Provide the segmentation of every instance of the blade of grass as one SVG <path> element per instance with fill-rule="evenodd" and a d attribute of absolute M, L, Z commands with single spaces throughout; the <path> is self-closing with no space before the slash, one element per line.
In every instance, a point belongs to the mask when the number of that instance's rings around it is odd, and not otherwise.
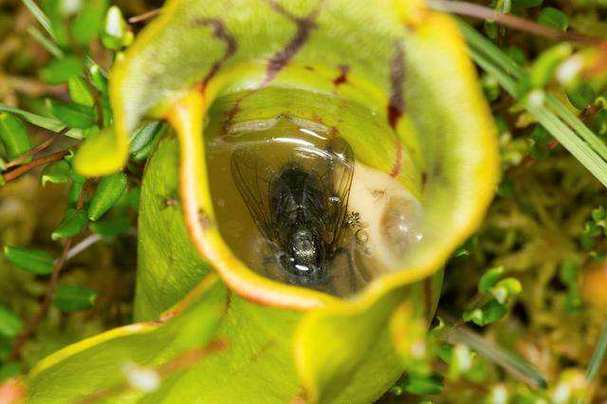
<path fill-rule="evenodd" d="M 499 66 L 508 73 L 518 80 L 522 79 L 526 73 L 524 69 L 518 65 L 496 46 L 473 28 L 463 22 L 459 24 L 469 44 L 477 50 L 486 55 Z M 553 95 L 546 94 L 546 106 L 553 110 L 553 112 L 572 128 L 579 135 L 605 160 L 607 160 L 607 145 L 590 130 L 575 114 Z"/>
<path fill-rule="evenodd" d="M 598 374 L 605 357 L 607 350 L 607 323 L 603 329 L 600 336 L 590 361 L 587 369 L 586 376 L 587 380 L 591 383 L 594 381 Z"/>
<path fill-rule="evenodd" d="M 537 120 L 541 124 L 604 185 L 607 187 L 607 163 L 596 153 L 570 128 L 557 117 L 554 113 L 542 106 L 535 106 L 527 100 L 520 101 L 525 107 Z M 474 50 L 470 50 L 471 56 L 482 69 L 493 75 L 503 88 L 514 97 L 516 96 L 516 81 L 498 68 L 482 55 Z"/>
<path fill-rule="evenodd" d="M 573 155 L 607 188 L 607 147 L 590 129 L 553 95 L 547 94 L 545 98 L 545 104 L 537 105 L 527 98 L 519 100 L 526 109 Z M 462 32 L 468 43 L 471 57 L 482 69 L 493 75 L 503 88 L 515 99 L 519 98 L 517 92 L 518 85 L 517 81 L 524 77 L 525 71 L 496 46 L 467 24 L 461 22 Z"/>
<path fill-rule="evenodd" d="M 62 58 L 64 56 L 64 52 L 51 40 L 50 40 L 41 32 L 37 28 L 33 27 L 28 27 L 27 31 L 30 36 L 44 47 L 49 53 L 58 58 Z"/>
<path fill-rule="evenodd" d="M 22 2 L 25 6 L 29 10 L 39 23 L 51 37 L 54 40 L 56 40 L 54 33 L 52 29 L 51 22 L 45 14 L 38 6 L 33 0 L 22 0 Z"/>
<path fill-rule="evenodd" d="M 607 145 L 590 130 L 575 114 L 553 95 L 548 95 L 546 98 L 546 105 L 550 108 L 565 122 L 581 136 L 585 140 L 592 146 L 603 159 L 607 160 Z"/>
<path fill-rule="evenodd" d="M 519 356 L 485 339 L 463 326 L 454 326 L 445 332 L 444 338 L 450 343 L 455 344 L 460 343 L 467 346 L 479 354 L 503 368 L 514 377 L 527 384 L 535 388 L 540 388 L 545 389 L 548 385 L 546 379 L 542 376 L 539 370 Z"/>

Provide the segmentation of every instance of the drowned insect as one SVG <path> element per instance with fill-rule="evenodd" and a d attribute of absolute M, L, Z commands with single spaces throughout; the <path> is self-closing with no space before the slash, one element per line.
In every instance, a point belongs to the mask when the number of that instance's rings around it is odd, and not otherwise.
<path fill-rule="evenodd" d="M 354 169 L 352 149 L 344 140 L 334 140 L 327 150 L 315 148 L 295 147 L 290 160 L 274 167 L 263 158 L 246 147 L 235 149 L 231 161 L 232 174 L 236 185 L 258 229 L 269 245 L 273 257 L 265 261 L 266 265 L 274 262 L 278 267 L 283 279 L 290 284 L 301 286 L 316 287 L 328 284 L 332 281 L 330 266 L 338 254 L 349 254 L 342 246 L 344 235 L 350 225 L 348 218 L 348 204 Z"/>

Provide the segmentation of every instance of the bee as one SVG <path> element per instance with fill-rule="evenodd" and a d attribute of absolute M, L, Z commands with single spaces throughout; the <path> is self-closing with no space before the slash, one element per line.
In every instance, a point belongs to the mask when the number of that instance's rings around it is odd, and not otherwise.
<path fill-rule="evenodd" d="M 354 169 L 352 149 L 343 139 L 334 140 L 327 150 L 304 147 L 295 147 L 291 158 L 283 165 L 273 166 L 247 148 L 237 148 L 232 155 L 231 166 L 234 181 L 258 229 L 269 245 L 284 280 L 293 285 L 316 288 L 331 282 L 330 266 L 337 255 L 344 252 L 342 246 L 344 233 L 348 226 L 348 204 Z"/>

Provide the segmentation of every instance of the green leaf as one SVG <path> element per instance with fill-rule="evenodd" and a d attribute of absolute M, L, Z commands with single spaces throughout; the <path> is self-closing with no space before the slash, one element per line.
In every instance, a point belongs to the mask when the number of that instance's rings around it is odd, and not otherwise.
<path fill-rule="evenodd" d="M 132 363 L 149 369 L 165 365 L 179 364 L 184 355 L 200 353 L 200 358 L 195 364 L 172 372 L 158 390 L 150 398 L 151 402 L 170 401 L 172 388 L 187 382 L 190 377 L 194 377 L 198 383 L 212 387 L 222 373 L 215 363 L 220 355 L 238 355 L 229 347 L 219 350 L 199 353 L 214 339 L 218 328 L 226 319 L 239 321 L 239 317 L 226 314 L 227 291 L 221 282 L 214 282 L 205 289 L 203 294 L 188 304 L 180 314 L 170 319 L 129 325 L 80 342 L 48 357 L 39 363 L 28 376 L 28 404 L 69 403 L 81 401 L 106 389 L 119 387 L 109 400 L 113 402 L 138 401 L 146 397 L 143 391 L 131 389 L 120 389 L 127 381 L 123 371 L 125 364 Z M 206 368 L 207 378 L 200 378 L 195 375 L 202 365 Z M 183 397 L 185 402 L 190 402 L 200 389 L 189 390 L 191 397 Z M 264 388 L 258 384 L 257 391 L 248 392 L 262 394 Z M 230 335 L 227 344 L 232 344 L 237 335 Z M 255 345 L 250 354 L 261 348 L 251 340 Z M 255 387 L 254 383 L 248 383 L 244 388 Z M 219 394 L 218 402 L 225 402 Z M 261 372 L 262 367 L 251 370 Z M 69 384 L 70 388 L 60 388 Z"/>
<path fill-rule="evenodd" d="M 62 4 L 64 0 L 47 0 L 42 3 L 42 5 L 45 15 L 50 24 L 50 28 L 48 31 L 60 47 L 67 47 L 69 44 L 69 34 L 65 20 L 66 15 L 64 14 Z"/>
<path fill-rule="evenodd" d="M 458 380 L 461 376 L 469 371 L 472 367 L 474 357 L 474 353 L 469 350 L 468 346 L 461 344 L 457 344 L 451 351 L 448 374 L 447 376 L 449 380 L 453 381 Z"/>
<path fill-rule="evenodd" d="M 1 383 L 8 379 L 19 376 L 23 373 L 23 364 L 20 362 L 8 362 L 10 363 L 0 364 L 0 383 Z"/>
<path fill-rule="evenodd" d="M 81 58 L 74 56 L 67 56 L 60 59 L 55 59 L 48 64 L 47 66 L 40 70 L 40 78 L 47 83 L 55 85 L 66 83 L 72 78 L 80 76 L 82 74 L 83 64 Z"/>
<path fill-rule="evenodd" d="M 492 323 L 501 319 L 506 315 L 508 311 L 506 306 L 493 299 L 481 307 L 468 311 L 463 314 L 463 320 L 467 322 L 470 321 L 481 327 Z"/>
<path fill-rule="evenodd" d="M 537 160 L 541 160 L 545 159 L 549 156 L 550 152 L 549 144 L 553 139 L 549 132 L 541 125 L 536 125 L 533 130 L 531 134 L 531 138 L 533 143 L 531 149 L 531 156 Z"/>
<path fill-rule="evenodd" d="M 569 23 L 567 15 L 561 11 L 555 8 L 551 7 L 547 7 L 542 9 L 538 17 L 537 22 L 544 25 L 563 31 L 567 30 Z"/>
<path fill-rule="evenodd" d="M 96 118 L 94 109 L 88 106 L 61 102 L 57 101 L 53 101 L 51 104 L 51 110 L 53 115 L 58 119 L 65 123 L 68 127 L 80 129 L 86 129 L 95 125 L 95 120 Z"/>
<path fill-rule="evenodd" d="M 72 24 L 72 35 L 80 45 L 87 45 L 97 38 L 102 29 L 103 21 L 108 5 L 108 0 L 85 0 L 82 9 L 75 19 Z"/>
<path fill-rule="evenodd" d="M 554 75 L 561 62 L 571 55 L 573 48 L 569 43 L 561 43 L 541 53 L 539 57 L 534 62 L 529 71 L 530 78 L 530 83 L 533 88 L 542 88 L 547 85 Z"/>
<path fill-rule="evenodd" d="M 480 293 L 488 293 L 493 286 L 502 278 L 505 271 L 504 267 L 497 267 L 487 270 L 483 275 L 479 281 L 478 288 Z"/>
<path fill-rule="evenodd" d="M 97 292 L 94 290 L 89 288 L 73 285 L 60 285 L 55 295 L 53 302 L 54 306 L 64 312 L 75 312 L 89 309 L 93 307 L 97 298 Z"/>
<path fill-rule="evenodd" d="M 60 160 L 62 161 L 55 162 L 48 165 L 43 169 L 41 177 L 41 185 L 46 187 L 47 183 L 58 184 L 64 184 L 70 181 L 71 175 L 71 168 L 69 164 L 64 160 Z"/>
<path fill-rule="evenodd" d="M 86 83 L 83 78 L 77 77 L 72 77 L 68 83 L 68 87 L 71 99 L 75 102 L 79 104 L 91 107 L 95 106 L 95 101 Z"/>
<path fill-rule="evenodd" d="M 48 275 L 52 273 L 54 265 L 54 259 L 52 255 L 45 251 L 22 248 L 20 247 L 4 246 L 4 254 L 8 261 L 20 269 L 39 275 Z"/>
<path fill-rule="evenodd" d="M 93 64 L 89 69 L 91 81 L 94 86 L 98 90 L 103 94 L 107 94 L 108 90 L 108 84 L 107 79 L 99 65 Z"/>
<path fill-rule="evenodd" d="M 8 159 L 12 160 L 20 156 L 31 149 L 31 144 L 27 130 L 23 123 L 16 117 L 12 114 L 4 112 L 0 112 L 0 141 L 2 143 L 7 154 Z"/>
<path fill-rule="evenodd" d="M 82 210 L 73 209 L 69 209 L 66 213 L 65 217 L 57 229 L 52 233 L 51 238 L 55 240 L 63 239 L 73 237 L 79 234 L 83 231 L 86 226 L 88 222 L 88 218 L 86 212 Z"/>
<path fill-rule="evenodd" d="M 522 286 L 519 280 L 512 278 L 507 278 L 498 282 L 495 286 L 491 288 L 491 293 L 500 304 L 505 304 L 513 298 L 520 294 L 522 291 Z"/>
<path fill-rule="evenodd" d="M 20 317 L 15 314 L 14 312 L 3 306 L 0 306 L 0 336 L 8 338 L 13 338 L 19 335 L 23 328 L 23 323 Z"/>
<path fill-rule="evenodd" d="M 68 196 L 68 201 L 73 205 L 77 204 L 79 201 L 86 182 L 86 178 L 78 174 L 72 170 L 70 174 L 72 182 Z"/>
<path fill-rule="evenodd" d="M 405 377 L 403 385 L 404 390 L 410 394 L 423 395 L 429 394 L 431 395 L 440 394 L 443 390 L 443 384 L 442 377 L 438 375 L 424 376 L 413 375 L 409 375 Z"/>
<path fill-rule="evenodd" d="M 144 125 L 135 132 L 132 137 L 130 145 L 130 150 L 131 154 L 136 155 L 140 153 L 144 148 L 148 147 L 150 143 L 153 143 L 156 138 L 166 127 L 160 122 L 151 122 Z"/>
<path fill-rule="evenodd" d="M 65 125 L 60 121 L 56 119 L 35 114 L 19 109 L 0 104 L 0 111 L 10 112 L 19 116 L 28 122 L 34 125 L 51 131 L 57 133 L 61 132 L 65 129 Z"/>
<path fill-rule="evenodd" d="M 105 47 L 109 49 L 117 50 L 125 46 L 127 46 L 133 41 L 133 33 L 129 30 L 128 25 L 124 19 L 122 12 L 117 6 L 111 6 L 108 11 L 105 20 L 104 29 L 102 33 L 102 41 Z"/>
<path fill-rule="evenodd" d="M 575 108 L 582 111 L 588 107 L 589 105 L 593 103 L 596 97 L 596 93 L 590 84 L 586 82 L 583 82 L 574 88 L 567 91 L 567 95 L 569 100 Z"/>
<path fill-rule="evenodd" d="M 90 203 L 88 211 L 88 216 L 91 221 L 96 221 L 99 219 L 117 203 L 127 188 L 127 176 L 123 173 L 119 173 L 105 177 L 101 180 L 93 197 Z"/>
<path fill-rule="evenodd" d="M 109 238 L 118 236 L 127 233 L 131 228 L 131 223 L 127 217 L 120 217 L 111 219 L 98 221 L 90 224 L 90 228 L 92 232 L 101 236 Z"/>
<path fill-rule="evenodd" d="M 570 286 L 578 284 L 578 279 L 580 271 L 579 264 L 573 261 L 569 260 L 563 263 L 560 267 L 559 276 L 560 280 L 566 285 Z"/>

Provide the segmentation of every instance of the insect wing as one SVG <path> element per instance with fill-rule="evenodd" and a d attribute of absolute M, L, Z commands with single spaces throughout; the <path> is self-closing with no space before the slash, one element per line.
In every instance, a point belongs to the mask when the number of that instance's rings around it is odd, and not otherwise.
<path fill-rule="evenodd" d="M 346 226 L 346 219 L 348 211 L 348 205 L 354 172 L 354 156 L 351 147 L 344 140 L 333 150 L 332 157 L 332 186 L 328 197 L 330 202 L 327 226 L 327 231 L 330 236 L 329 241 L 333 249 L 337 249 L 342 233 Z"/>
<path fill-rule="evenodd" d="M 235 184 L 245 203 L 256 225 L 266 239 L 273 241 L 275 240 L 274 228 L 270 213 L 268 192 L 271 173 L 271 168 L 268 163 L 258 155 L 245 148 L 238 148 L 232 153 L 231 164 L 231 168 L 232 174 Z"/>

